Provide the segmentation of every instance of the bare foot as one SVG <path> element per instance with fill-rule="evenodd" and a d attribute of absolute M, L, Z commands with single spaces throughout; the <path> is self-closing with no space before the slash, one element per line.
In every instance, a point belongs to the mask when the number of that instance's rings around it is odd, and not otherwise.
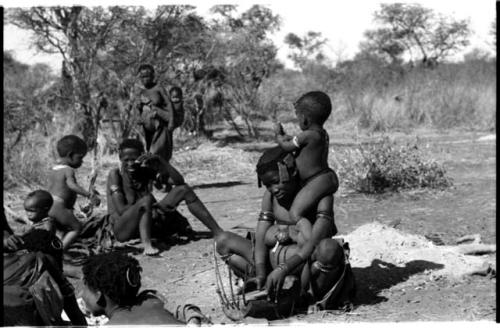
<path fill-rule="evenodd" d="M 145 244 L 143 254 L 146 255 L 151 256 L 158 255 L 159 251 L 160 250 L 154 247 L 150 244 Z"/>

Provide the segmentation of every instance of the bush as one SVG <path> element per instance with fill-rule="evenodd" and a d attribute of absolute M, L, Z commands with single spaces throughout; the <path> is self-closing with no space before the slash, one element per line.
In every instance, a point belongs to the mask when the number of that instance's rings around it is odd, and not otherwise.
<path fill-rule="evenodd" d="M 382 193 L 388 191 L 396 191 L 404 189 L 423 188 L 445 188 L 451 186 L 452 180 L 446 175 L 446 171 L 442 165 L 433 160 L 425 159 L 423 154 L 419 149 L 416 143 L 399 146 L 385 137 L 380 143 L 366 147 L 360 146 L 356 149 L 347 151 L 337 155 L 338 173 L 342 183 L 357 191 L 365 193 Z"/>

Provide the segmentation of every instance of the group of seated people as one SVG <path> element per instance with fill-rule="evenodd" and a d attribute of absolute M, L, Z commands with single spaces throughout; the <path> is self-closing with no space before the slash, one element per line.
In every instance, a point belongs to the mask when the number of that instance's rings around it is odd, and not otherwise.
<path fill-rule="evenodd" d="M 328 166 L 328 135 L 322 126 L 331 112 L 330 98 L 322 92 L 310 92 L 301 97 L 295 105 L 302 133 L 294 137 L 287 136 L 279 123 L 275 129 L 279 146 L 266 150 L 257 163 L 258 182 L 266 187 L 255 232 L 247 238 L 222 229 L 176 168 L 169 162 L 171 155 L 172 115 L 163 117 L 162 109 L 169 101 L 152 80 L 154 72 L 151 67 L 143 67 L 141 72 L 147 98 L 141 102 L 153 112 L 150 122 L 140 121 L 154 132 L 146 138 L 146 145 L 138 139 L 125 139 L 120 143 L 118 154 L 120 165 L 109 172 L 106 187 L 107 211 L 114 238 L 119 241 L 140 238 L 145 255 L 155 255 L 160 252 L 153 242 L 175 232 L 189 236 L 195 234 L 187 220 L 176 212 L 177 206 L 183 201 L 191 213 L 211 231 L 218 253 L 236 275 L 248 279 L 247 285 L 259 290 L 265 290 L 270 302 L 279 302 L 280 291 L 287 276 L 295 277 L 300 285 L 300 292 L 297 298 L 302 306 L 315 305 L 319 310 L 345 306 L 351 298 L 354 288 L 354 281 L 348 261 L 348 246 L 341 241 L 331 238 L 337 233 L 333 210 L 334 194 L 338 187 L 337 175 Z M 87 151 L 86 142 L 74 135 L 67 135 L 57 142 L 58 162 L 49 173 L 49 184 L 47 190 L 38 190 L 29 194 L 24 203 L 24 207 L 32 224 L 28 232 L 22 235 L 13 233 L 4 217 L 4 299 L 5 325 L 61 324 L 61 311 L 64 310 L 73 325 L 85 325 L 85 319 L 75 300 L 74 289 L 64 276 L 62 268 L 62 255 L 79 236 L 83 224 L 74 216 L 73 209 L 78 195 L 85 196 L 93 207 L 100 204 L 98 192 L 81 187 L 76 180 L 75 172 L 82 164 Z M 158 324 L 201 323 L 206 319 L 197 306 L 189 305 L 175 315 L 165 310 L 161 298 L 152 291 L 139 292 L 141 284 L 141 267 L 134 257 L 113 252 L 90 256 L 83 266 L 83 297 L 88 311 L 96 315 L 105 314 L 112 324 Z M 39 295 L 33 285 L 57 285 L 61 295 L 58 308 L 56 299 L 48 303 L 57 311 L 45 310 L 42 300 L 56 296 Z M 166 124 L 166 134 L 170 139 L 169 152 L 165 154 L 164 147 L 155 148 L 161 124 Z M 153 186 L 167 194 L 159 201 L 152 195 Z M 53 279 L 41 278 L 44 272 L 48 272 Z M 18 295 L 22 294 L 23 303 L 14 301 Z M 23 311 L 31 312 L 31 316 L 18 315 Z M 6 287 L 13 293 L 5 294 Z"/>

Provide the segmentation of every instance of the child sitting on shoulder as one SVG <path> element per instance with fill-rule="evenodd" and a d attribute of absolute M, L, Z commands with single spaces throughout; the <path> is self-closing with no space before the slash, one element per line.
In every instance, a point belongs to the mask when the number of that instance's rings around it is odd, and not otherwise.
<path fill-rule="evenodd" d="M 89 199 L 93 205 L 98 206 L 100 201 L 96 191 L 87 191 L 78 184 L 76 180 L 75 172 L 82 164 L 87 151 L 87 146 L 83 140 L 77 136 L 73 135 L 66 135 L 57 142 L 57 151 L 60 158 L 57 165 L 53 167 L 49 174 L 49 185 L 48 190 L 51 194 L 53 199 L 53 204 L 48 214 L 64 229 L 68 230 L 62 238 L 63 250 L 66 250 L 79 236 L 82 228 L 81 224 L 74 215 L 73 210 L 77 195 L 81 195 Z"/>
<path fill-rule="evenodd" d="M 289 212 L 291 220 L 296 222 L 324 196 L 335 193 L 338 188 L 338 178 L 335 172 L 328 166 L 329 138 L 328 133 L 323 127 L 331 112 L 332 108 L 331 102 L 329 96 L 319 90 L 307 93 L 300 97 L 294 105 L 299 122 L 301 133 L 293 137 L 286 135 L 281 124 L 279 123 L 275 125 L 275 132 L 277 135 L 277 142 L 282 149 L 286 151 L 293 152 L 299 175 L 302 187 L 294 200 Z"/>

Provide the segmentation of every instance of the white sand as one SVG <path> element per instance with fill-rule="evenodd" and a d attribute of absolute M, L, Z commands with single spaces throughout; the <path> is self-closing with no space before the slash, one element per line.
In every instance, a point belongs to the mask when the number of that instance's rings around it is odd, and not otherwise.
<path fill-rule="evenodd" d="M 437 269 L 435 273 L 441 275 L 456 278 L 469 274 L 482 268 L 486 265 L 490 265 L 495 268 L 495 260 L 494 256 L 480 256 L 464 255 L 460 253 L 457 247 L 451 246 L 439 246 L 435 245 L 430 241 L 420 236 L 408 234 L 377 222 L 373 222 L 362 226 L 351 233 L 342 237 L 349 243 L 351 251 L 350 261 L 353 267 L 367 267 L 371 265 L 372 261 L 376 259 L 393 264 L 400 267 L 404 267 L 408 262 L 419 260 L 427 261 L 443 265 L 443 269 Z"/>

